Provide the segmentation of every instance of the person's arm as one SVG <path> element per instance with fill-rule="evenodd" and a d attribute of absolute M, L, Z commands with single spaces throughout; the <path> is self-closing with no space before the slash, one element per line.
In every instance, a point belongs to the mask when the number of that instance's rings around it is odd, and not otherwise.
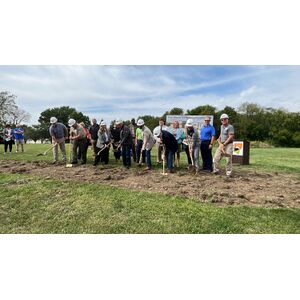
<path fill-rule="evenodd" d="M 211 134 L 212 136 L 210 142 L 209 149 L 212 149 L 215 139 L 215 130 L 213 126 L 211 129 Z"/>

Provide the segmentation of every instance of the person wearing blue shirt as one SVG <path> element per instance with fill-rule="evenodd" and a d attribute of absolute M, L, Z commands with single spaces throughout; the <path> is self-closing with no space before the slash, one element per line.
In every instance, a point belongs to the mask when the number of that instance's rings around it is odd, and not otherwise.
<path fill-rule="evenodd" d="M 21 151 L 24 152 L 24 130 L 20 124 L 17 124 L 15 129 L 14 130 L 14 135 L 16 147 L 16 152 L 19 152 L 19 145 L 21 145 Z"/>
<path fill-rule="evenodd" d="M 204 121 L 206 122 L 204 124 L 200 131 L 201 147 L 200 146 L 203 165 L 203 170 L 211 172 L 213 171 L 212 150 L 213 144 L 215 140 L 215 128 L 210 124 L 211 118 L 208 116 L 206 116 Z"/>

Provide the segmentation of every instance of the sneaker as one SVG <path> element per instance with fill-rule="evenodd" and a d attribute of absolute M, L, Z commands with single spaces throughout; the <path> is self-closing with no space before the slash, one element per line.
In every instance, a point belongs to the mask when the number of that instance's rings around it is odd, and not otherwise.
<path fill-rule="evenodd" d="M 226 170 L 226 175 L 227 177 L 231 177 L 232 173 L 233 172 L 227 171 Z"/>
<path fill-rule="evenodd" d="M 211 172 L 212 174 L 217 175 L 219 174 L 219 171 L 217 170 L 215 170 Z"/>
<path fill-rule="evenodd" d="M 146 171 L 150 171 L 152 169 L 149 167 L 147 167 L 143 170 Z"/>

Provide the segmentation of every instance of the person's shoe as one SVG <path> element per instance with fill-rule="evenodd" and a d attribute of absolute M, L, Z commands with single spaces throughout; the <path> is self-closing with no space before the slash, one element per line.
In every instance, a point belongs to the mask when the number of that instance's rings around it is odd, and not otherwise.
<path fill-rule="evenodd" d="M 57 161 L 53 161 L 52 164 L 53 165 L 57 165 L 59 163 Z"/>
<path fill-rule="evenodd" d="M 159 161 L 157 163 L 158 165 L 162 163 L 163 162 Z"/>
<path fill-rule="evenodd" d="M 18 150 L 16 150 L 16 153 L 18 153 Z"/>
<path fill-rule="evenodd" d="M 143 170 L 146 171 L 150 171 L 152 169 L 149 167 L 147 167 Z"/>
<path fill-rule="evenodd" d="M 227 178 L 228 177 L 232 177 L 232 172 L 228 171 L 226 173 Z"/>
<path fill-rule="evenodd" d="M 175 173 L 173 169 L 168 169 L 168 173 Z"/>
<path fill-rule="evenodd" d="M 72 161 L 71 164 L 74 165 L 78 164 L 78 161 Z"/>
<path fill-rule="evenodd" d="M 215 171 L 210 172 L 215 175 L 219 175 L 219 171 L 217 170 L 213 170 Z"/>

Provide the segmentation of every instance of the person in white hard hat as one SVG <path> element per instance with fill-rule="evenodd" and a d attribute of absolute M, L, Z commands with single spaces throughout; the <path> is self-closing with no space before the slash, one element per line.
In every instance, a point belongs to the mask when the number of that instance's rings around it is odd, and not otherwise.
<path fill-rule="evenodd" d="M 186 152 L 188 157 L 189 167 L 193 166 L 194 167 L 196 168 L 196 173 L 198 173 L 200 168 L 199 161 L 200 140 L 199 135 L 199 131 L 194 127 L 194 123 L 192 119 L 188 119 L 185 126 L 185 133 L 186 137 L 183 142 L 187 145 Z"/>
<path fill-rule="evenodd" d="M 58 122 L 57 118 L 55 117 L 51 117 L 50 119 L 50 123 L 51 125 L 49 129 L 49 132 L 52 139 L 52 144 L 54 144 L 55 145 L 53 149 L 53 164 L 57 164 L 58 162 L 58 148 L 59 146 L 62 154 L 62 159 L 65 164 L 66 162 L 66 154 L 65 141 L 68 137 L 68 132 L 67 127 L 63 124 Z"/>
<path fill-rule="evenodd" d="M 93 152 L 93 156 L 97 155 L 96 154 L 96 145 L 98 137 L 99 125 L 98 126 L 97 121 L 94 117 L 91 121 L 91 125 L 89 129 L 89 132 L 91 136 L 91 144 Z"/>
<path fill-rule="evenodd" d="M 96 166 L 99 162 L 103 162 L 104 164 L 108 164 L 109 160 L 110 135 L 108 129 L 107 131 L 107 126 L 105 122 L 101 121 L 98 133 L 98 137 L 96 147 L 96 154 L 94 162 L 94 164 L 92 165 Z"/>
<path fill-rule="evenodd" d="M 81 154 L 81 164 L 86 164 L 86 146 L 87 140 L 86 133 L 82 125 L 78 124 L 74 119 L 69 119 L 68 124 L 70 128 L 70 140 L 72 143 L 72 160 L 71 164 L 77 164 L 78 162 L 78 147 Z"/>
<path fill-rule="evenodd" d="M 143 143 L 141 151 L 143 152 L 145 149 L 146 160 L 147 168 L 146 166 L 145 171 L 151 170 L 152 166 L 151 161 L 151 150 L 155 144 L 156 142 L 156 141 L 153 136 L 151 131 L 145 124 L 143 120 L 144 119 L 139 119 L 137 123 L 137 125 L 142 131 L 142 135 Z"/>
<path fill-rule="evenodd" d="M 220 118 L 222 124 L 221 126 L 221 130 L 219 138 L 217 139 L 219 147 L 218 148 L 214 156 L 213 163 L 213 172 L 214 174 L 218 174 L 220 169 L 219 163 L 223 156 L 227 157 L 226 158 L 226 174 L 227 176 L 231 176 L 232 172 L 232 159 L 233 149 L 234 131 L 234 127 L 230 124 L 229 123 L 229 116 L 226 114 L 222 114 Z"/>

